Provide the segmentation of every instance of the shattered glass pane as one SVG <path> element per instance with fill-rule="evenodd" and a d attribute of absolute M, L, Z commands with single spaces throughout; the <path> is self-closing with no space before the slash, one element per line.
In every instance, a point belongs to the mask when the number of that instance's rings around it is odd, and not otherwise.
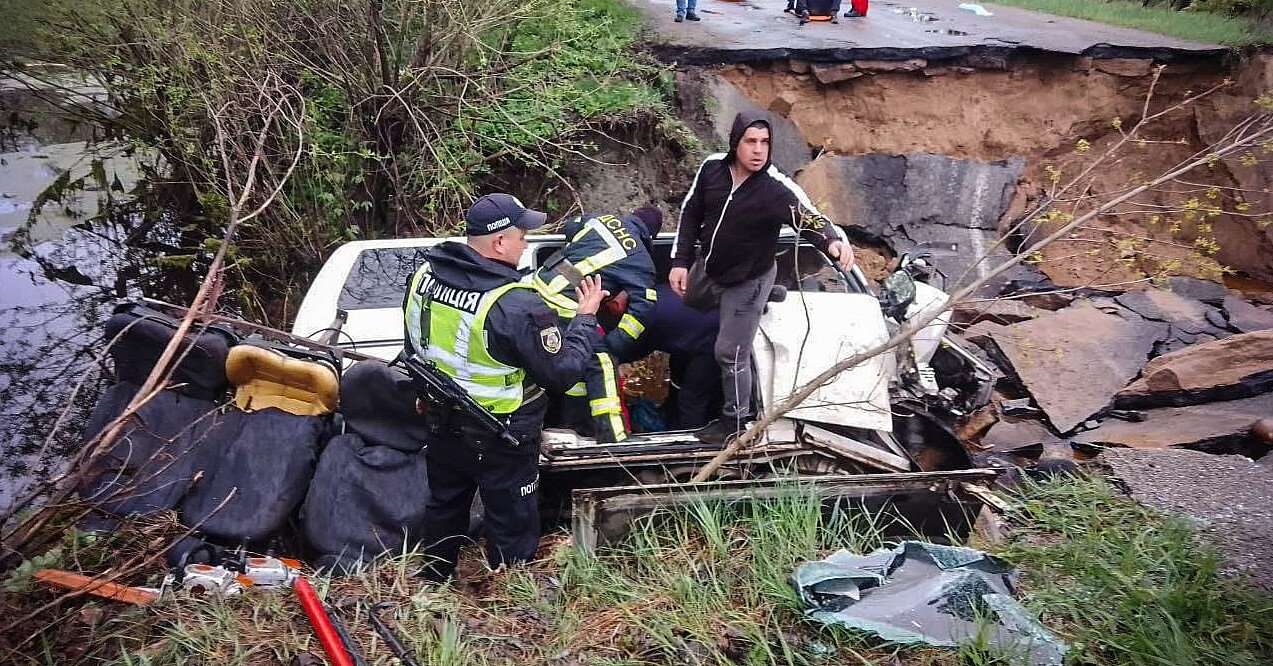
<path fill-rule="evenodd" d="M 1033 618 L 1011 595 L 1010 580 L 1012 569 L 1006 563 L 974 549 L 909 541 L 861 556 L 842 550 L 824 560 L 800 564 L 793 574 L 793 582 L 810 618 L 875 634 L 885 640 L 900 643 L 921 643 L 952 648 L 980 633 L 989 636 L 990 643 L 1008 654 L 1019 654 L 1025 662 L 1047 666 L 1061 666 L 1067 647 Z"/>

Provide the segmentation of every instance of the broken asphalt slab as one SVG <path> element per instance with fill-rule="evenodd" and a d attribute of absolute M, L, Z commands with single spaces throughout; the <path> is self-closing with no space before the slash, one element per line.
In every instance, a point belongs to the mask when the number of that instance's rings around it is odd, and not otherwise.
<path fill-rule="evenodd" d="M 1190 346 L 1149 361 L 1143 369 L 1141 378 L 1115 395 L 1117 406 L 1128 408 L 1194 405 L 1220 400 L 1230 400 L 1253 396 L 1273 390 L 1273 329 L 1229 336 L 1223 339 Z"/>
<path fill-rule="evenodd" d="M 1073 430 L 1087 419 L 1109 406 L 1114 395 L 1138 375 L 1161 332 L 1160 327 L 1136 317 L 1125 318 L 1104 312 L 1088 301 L 1081 301 L 1066 309 L 1028 321 L 998 328 L 989 328 L 986 334 L 995 344 L 1019 381 L 1058 432 L 1065 433 Z"/>
<path fill-rule="evenodd" d="M 994 16 L 982 17 L 958 8 L 958 3 L 933 0 L 909 0 L 905 3 L 874 2 L 867 18 L 842 19 L 840 24 L 811 23 L 801 27 L 794 16 L 782 12 L 782 2 L 703 0 L 698 7 L 702 22 L 674 23 L 675 0 L 628 0 L 646 15 L 653 32 L 648 38 L 650 49 L 664 60 L 687 64 L 728 64 L 795 58 L 818 62 L 844 62 L 859 59 L 881 60 L 944 59 L 979 56 L 1003 59 L 1015 51 L 1048 52 L 1104 58 L 1130 58 L 1166 61 L 1191 56 L 1222 57 L 1227 51 L 1218 45 L 1187 41 L 1148 32 L 989 4 Z"/>
<path fill-rule="evenodd" d="M 1191 345 L 1208 342 L 1230 336 L 1232 332 L 1222 311 L 1201 301 L 1170 291 L 1150 288 L 1126 293 L 1113 297 L 1113 302 L 1147 320 L 1168 327 L 1154 350 L 1156 354 L 1170 353 Z"/>
<path fill-rule="evenodd" d="M 822 156 L 807 166 L 796 179 L 825 214 L 842 225 L 857 228 L 868 243 L 885 243 L 894 253 L 908 252 L 920 244 L 946 248 L 935 252 L 929 261 L 949 279 L 943 286 L 939 277 L 934 284 L 948 291 L 984 275 L 1012 256 L 998 236 L 998 223 L 1008 209 L 1018 180 L 1024 169 L 1024 160 L 1017 158 L 989 162 L 922 153 L 901 155 Z M 1029 267 L 1015 267 L 992 279 L 977 295 L 996 296 L 1007 282 L 1031 276 Z"/>
<path fill-rule="evenodd" d="M 1218 453 L 1246 452 L 1257 453 L 1268 448 L 1256 442 L 1250 435 L 1251 426 L 1258 420 L 1273 414 L 1273 395 L 1266 394 L 1249 398 L 1182 407 L 1166 407 L 1142 411 L 1145 421 L 1137 422 L 1107 420 L 1095 429 L 1081 433 L 1073 438 L 1076 442 L 1098 445 L 1145 449 L 1185 448 Z"/>
<path fill-rule="evenodd" d="M 955 303 L 953 315 L 953 323 L 970 325 L 983 321 L 989 321 L 1001 324 L 1013 324 L 1047 315 L 1050 311 L 1031 306 L 1022 299 L 1010 299 L 976 300 Z"/>
<path fill-rule="evenodd" d="M 1229 294 L 1223 300 L 1223 305 L 1230 327 L 1240 332 L 1246 333 L 1262 330 L 1273 329 L 1273 311 L 1255 305 L 1241 298 Z"/>
<path fill-rule="evenodd" d="M 992 452 L 999 453 L 1012 453 L 1028 448 L 1035 447 L 1041 451 L 1043 446 L 1061 441 L 1060 438 L 1047 429 L 1045 425 L 1036 421 L 1011 421 L 1006 419 L 998 422 L 989 429 L 981 439 L 981 446 Z"/>

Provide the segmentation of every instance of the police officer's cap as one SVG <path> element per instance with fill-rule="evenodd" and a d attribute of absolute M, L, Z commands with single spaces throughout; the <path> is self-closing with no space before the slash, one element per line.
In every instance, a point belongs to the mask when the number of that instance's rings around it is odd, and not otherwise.
<path fill-rule="evenodd" d="M 545 213 L 527 208 L 514 196 L 502 193 L 484 195 L 471 206 L 466 215 L 466 235 L 471 236 L 478 236 L 496 233 L 515 226 L 525 230 L 535 229 L 543 225 L 548 218 Z"/>

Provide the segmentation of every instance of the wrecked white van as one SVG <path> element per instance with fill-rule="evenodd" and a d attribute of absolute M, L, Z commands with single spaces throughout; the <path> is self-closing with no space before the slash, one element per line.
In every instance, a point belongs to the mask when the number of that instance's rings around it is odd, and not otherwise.
<path fill-rule="evenodd" d="M 908 344 L 865 361 L 836 377 L 767 429 L 764 439 L 721 471 L 726 476 L 747 477 L 776 466 L 817 474 L 951 470 L 968 467 L 968 458 L 946 424 L 987 401 L 994 372 L 946 333 L 950 313 L 943 313 Z M 946 292 L 924 282 L 931 272 L 922 254 L 902 258 L 901 266 L 875 295 L 861 271 L 841 272 L 827 256 L 786 229 L 779 242 L 777 281 L 787 291 L 775 290 L 754 341 L 755 387 L 753 399 L 761 411 L 782 401 L 797 388 L 837 362 L 886 341 L 902 320 L 945 308 Z M 338 343 L 345 349 L 391 361 L 402 350 L 402 305 L 406 285 L 426 249 L 448 238 L 422 238 L 350 242 L 337 249 L 321 269 L 300 307 L 291 333 L 305 338 L 327 328 L 341 309 L 348 313 Z M 715 455 L 720 448 L 700 442 L 688 431 L 636 432 L 624 443 L 604 444 L 549 422 L 544 433 L 542 467 L 546 473 L 589 470 L 617 472 L 615 482 L 686 478 L 694 467 Z M 520 267 L 532 271 L 565 243 L 563 235 L 532 235 Z M 659 276 L 667 276 L 673 235 L 665 232 L 656 239 L 654 253 Z"/>

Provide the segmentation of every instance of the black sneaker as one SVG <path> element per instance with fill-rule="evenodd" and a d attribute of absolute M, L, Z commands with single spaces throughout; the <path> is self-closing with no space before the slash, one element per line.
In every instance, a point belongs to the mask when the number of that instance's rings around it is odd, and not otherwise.
<path fill-rule="evenodd" d="M 750 424 L 747 420 L 741 422 L 735 418 L 719 418 L 712 421 L 694 433 L 695 437 L 706 443 L 722 446 L 741 435 Z"/>
<path fill-rule="evenodd" d="M 832 15 L 829 21 L 833 24 L 839 24 L 838 16 Z"/>
<path fill-rule="evenodd" d="M 697 22 L 702 20 L 698 17 L 696 13 L 692 11 L 688 11 L 685 17 L 687 21 Z"/>
<path fill-rule="evenodd" d="M 684 18 L 685 18 L 683 13 L 677 12 L 675 15 L 674 22 L 679 23 L 683 22 Z"/>
<path fill-rule="evenodd" d="M 799 13 L 799 25 L 803 26 L 804 25 L 809 22 L 809 15 L 808 11 L 803 11 Z"/>
<path fill-rule="evenodd" d="M 854 10 L 850 10 L 843 13 L 843 17 L 848 18 L 857 18 L 865 16 L 858 13 Z"/>

